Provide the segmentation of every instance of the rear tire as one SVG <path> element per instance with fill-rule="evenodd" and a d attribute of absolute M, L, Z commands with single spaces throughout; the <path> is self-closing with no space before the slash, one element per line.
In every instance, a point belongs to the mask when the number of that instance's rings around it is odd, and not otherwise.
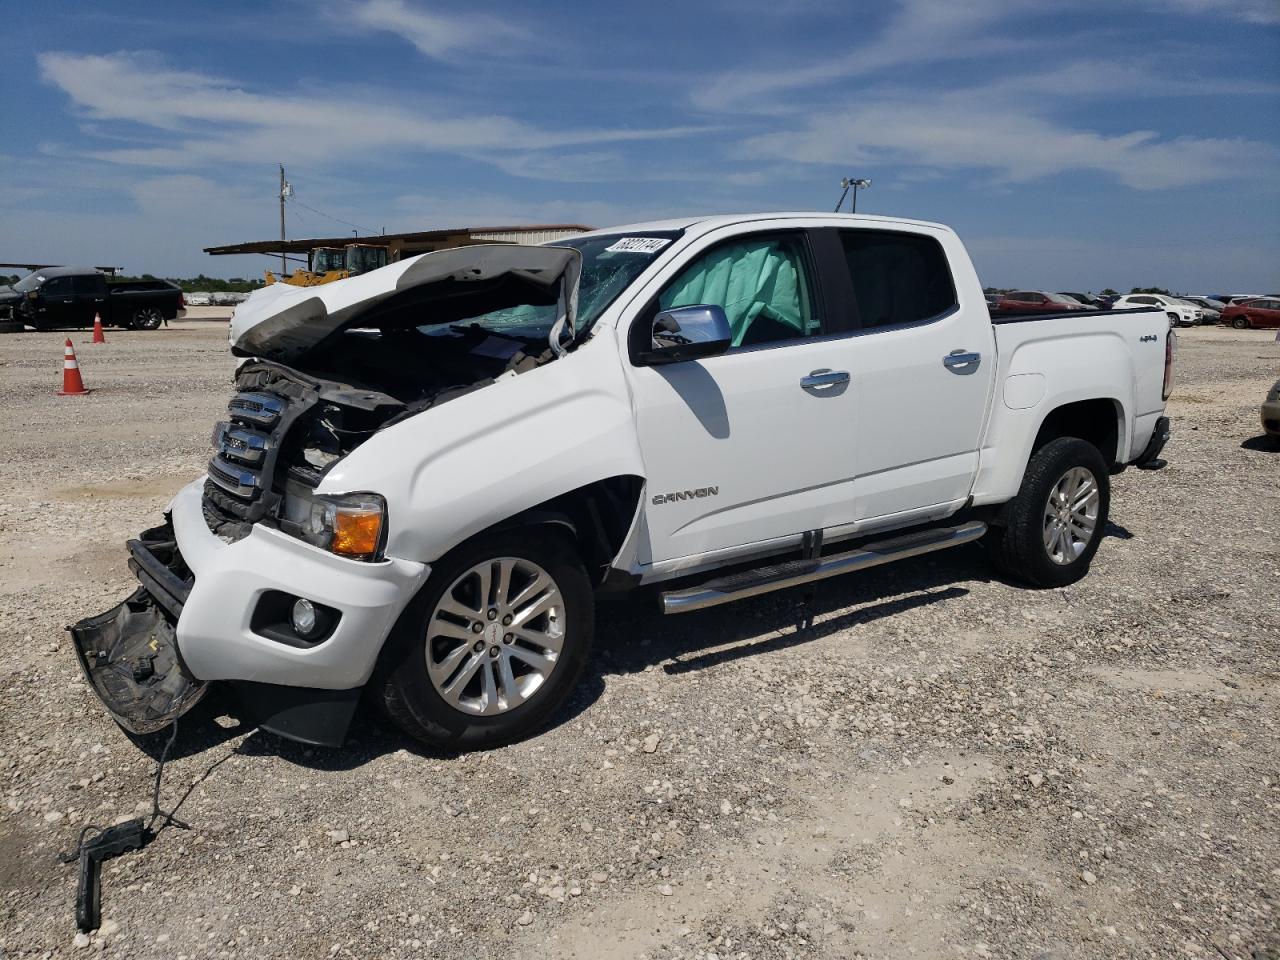
<path fill-rule="evenodd" d="M 1109 473 L 1107 463 L 1094 445 L 1078 438 L 1064 437 L 1053 440 L 1035 452 L 1028 463 L 1018 495 L 1006 504 L 993 523 L 985 541 L 997 568 L 1006 576 L 1038 588 L 1062 587 L 1080 580 L 1087 572 L 1100 543 L 1109 513 Z M 1071 509 L 1077 501 L 1085 506 L 1081 511 Z"/>
<path fill-rule="evenodd" d="M 430 578 L 400 618 L 384 650 L 371 690 L 383 713 L 410 736 L 434 747 L 452 750 L 488 749 L 530 736 L 545 725 L 571 694 L 589 657 L 594 627 L 593 587 L 568 538 L 545 526 L 482 535 L 460 546 L 437 564 Z M 537 598 L 548 598 L 548 612 L 524 619 L 520 612 L 544 605 Z M 537 592 L 520 598 L 524 583 L 533 584 Z M 515 623 L 505 631 L 508 610 L 515 614 Z M 475 608 L 474 618 L 458 612 Z"/>
<path fill-rule="evenodd" d="M 1247 317 L 1242 315 L 1232 318 L 1231 325 L 1234 329 L 1242 330 L 1252 327 Z"/>
<path fill-rule="evenodd" d="M 143 308 L 135 311 L 131 325 L 133 329 L 148 330 L 154 330 L 159 328 L 163 320 L 163 316 L 159 310 L 154 308 Z"/>

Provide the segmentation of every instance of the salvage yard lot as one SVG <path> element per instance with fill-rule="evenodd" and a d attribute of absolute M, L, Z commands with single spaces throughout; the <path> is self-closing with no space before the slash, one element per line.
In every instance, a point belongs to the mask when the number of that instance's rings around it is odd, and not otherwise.
<path fill-rule="evenodd" d="M 310 750 L 254 730 L 233 701 L 216 695 L 182 721 L 163 794 L 191 830 L 167 829 L 148 849 L 105 865 L 101 948 L 117 957 L 969 957 L 1245 957 L 1280 945 L 1280 446 L 1259 439 L 1258 407 L 1280 364 L 1274 334 L 1213 328 L 1182 331 L 1167 469 L 1115 478 L 1111 529 L 1086 580 L 1068 589 L 1030 592 L 993 579 L 980 548 L 964 548 L 819 585 L 814 629 L 797 634 L 799 590 L 665 620 L 639 600 L 602 604 L 596 656 L 569 711 L 541 736 L 491 753 L 434 757 L 370 717 L 342 751 Z M 7 412 L 0 440 L 0 790 L 0 956 L 73 955 L 75 870 L 56 861 L 81 829 L 147 808 L 158 742 L 127 739 L 82 683 L 63 625 L 111 606 L 133 589 L 122 543 L 157 521 L 169 496 L 203 469 L 210 430 L 232 392 L 224 324 L 180 322 L 166 331 L 109 333 L 105 346 L 73 333 L 90 396 L 60 399 L 61 335 L 29 333 L 0 338 L 0 401 Z"/>

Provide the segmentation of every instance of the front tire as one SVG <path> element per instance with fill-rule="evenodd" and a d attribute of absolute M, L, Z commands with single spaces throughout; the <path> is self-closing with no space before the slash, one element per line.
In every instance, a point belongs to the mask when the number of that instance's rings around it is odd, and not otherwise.
<path fill-rule="evenodd" d="M 545 725 L 573 691 L 590 654 L 594 627 L 593 591 L 589 578 L 569 539 L 554 528 L 535 527 L 483 535 L 463 544 L 438 563 L 426 585 L 402 615 L 385 649 L 373 691 L 385 715 L 410 736 L 434 747 L 455 750 L 486 749 L 527 737 Z"/>
<path fill-rule="evenodd" d="M 1233 318 L 1231 322 L 1232 327 L 1237 330 L 1242 330 L 1250 328 L 1251 325 L 1247 317 L 1241 315 Z"/>
<path fill-rule="evenodd" d="M 992 525 L 987 541 L 996 567 L 1007 576 L 1038 588 L 1062 587 L 1078 581 L 1086 574 L 1099 545 L 1109 514 L 1109 474 L 1107 465 L 1096 446 L 1078 438 L 1065 437 L 1051 441 L 1032 455 L 1017 496 L 1006 504 Z"/>

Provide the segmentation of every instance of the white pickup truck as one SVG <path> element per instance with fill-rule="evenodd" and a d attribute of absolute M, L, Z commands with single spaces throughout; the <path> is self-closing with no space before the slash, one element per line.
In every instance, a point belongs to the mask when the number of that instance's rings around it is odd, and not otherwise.
<path fill-rule="evenodd" d="M 692 218 L 606 229 L 546 246 L 482 245 L 431 253 L 323 287 L 270 286 L 236 309 L 231 348 L 244 358 L 207 474 L 177 494 L 162 525 L 129 542 L 130 564 L 142 585 L 124 604 L 71 628 L 86 677 L 119 723 L 137 734 L 159 730 L 192 706 L 212 681 L 230 681 L 267 729 L 309 743 L 340 744 L 362 693 L 417 739 L 460 750 L 503 743 L 534 732 L 562 705 L 581 673 L 592 643 L 594 592 L 654 583 L 665 614 L 698 609 L 981 539 L 1004 573 L 1038 588 L 1066 585 L 1085 575 L 1108 520 L 1110 475 L 1130 464 L 1160 464 L 1175 341 L 1163 309 L 991 318 L 966 249 L 947 226 L 889 218 L 800 213 Z"/>

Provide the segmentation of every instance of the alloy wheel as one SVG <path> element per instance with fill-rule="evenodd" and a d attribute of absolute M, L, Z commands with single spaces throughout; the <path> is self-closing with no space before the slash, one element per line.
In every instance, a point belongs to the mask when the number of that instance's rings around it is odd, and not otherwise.
<path fill-rule="evenodd" d="M 1100 505 L 1099 487 L 1094 474 L 1086 468 L 1077 466 L 1068 470 L 1052 488 L 1044 508 L 1043 542 L 1047 553 L 1054 562 L 1063 565 L 1071 563 L 1082 555 L 1095 535 Z"/>
<path fill-rule="evenodd" d="M 427 623 L 425 653 L 428 676 L 439 695 L 454 708 L 470 714 L 491 715 L 505 713 L 534 697 L 556 668 L 564 639 L 566 613 L 562 593 L 552 577 L 540 565 L 524 558 L 500 557 L 478 563 L 458 577 L 441 596 Z"/>
<path fill-rule="evenodd" d="M 135 315 L 135 326 L 141 329 L 150 330 L 159 329 L 163 318 L 159 310 L 153 308 L 139 310 Z"/>

